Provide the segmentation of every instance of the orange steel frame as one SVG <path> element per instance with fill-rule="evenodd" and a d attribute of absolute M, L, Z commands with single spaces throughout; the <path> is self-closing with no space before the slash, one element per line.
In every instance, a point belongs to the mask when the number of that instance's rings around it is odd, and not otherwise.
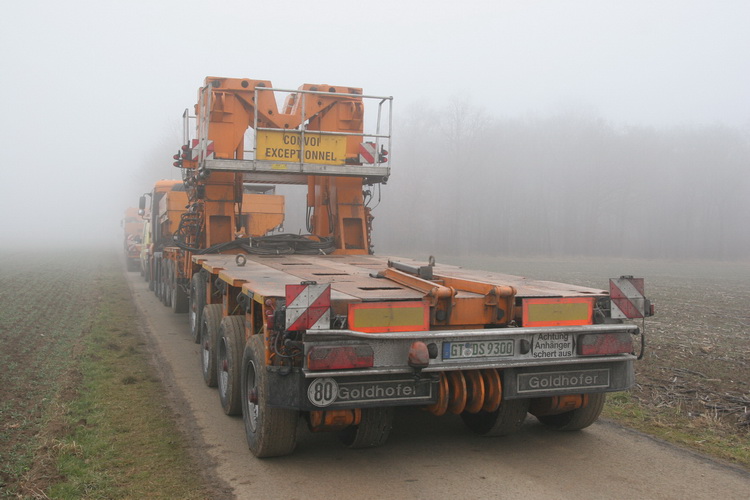
<path fill-rule="evenodd" d="M 326 94 L 307 94 L 305 99 L 300 98 L 301 94 L 290 93 L 280 110 L 273 91 L 255 89 L 273 89 L 271 81 L 246 79 L 207 77 L 199 90 L 195 113 L 200 139 L 212 141 L 214 158 L 244 160 L 245 132 L 252 127 L 298 131 L 303 124 L 305 132 L 318 131 L 363 134 L 364 107 L 361 88 L 305 84 L 298 89 L 305 91 L 320 91 Z M 430 281 L 389 268 L 384 276 L 413 289 L 422 290 L 430 310 L 429 324 L 432 329 L 459 327 L 467 328 L 509 324 L 515 317 L 515 288 L 440 276 Z M 364 206 L 363 177 L 308 175 L 307 206 L 312 209 L 311 223 L 313 236 L 335 239 L 336 254 L 362 255 L 371 253 L 369 234 L 369 210 Z M 237 214 L 241 212 L 243 176 L 241 172 L 213 171 L 206 179 L 198 175 L 198 161 L 184 161 L 183 167 L 192 168 L 195 173 L 191 192 L 196 193 L 201 185 L 204 194 L 201 200 L 202 204 L 204 227 L 204 241 L 198 242 L 201 248 L 232 240 L 243 230 L 236 221 Z M 346 136 L 346 164 L 358 164 L 360 135 Z M 189 269 L 190 256 L 186 254 L 185 269 Z"/>
<path fill-rule="evenodd" d="M 199 91 L 195 110 L 198 123 L 208 118 L 207 139 L 213 141 L 214 157 L 218 159 L 244 159 L 244 134 L 254 123 L 257 110 L 258 126 L 294 130 L 301 124 L 304 115 L 306 131 L 320 131 L 362 133 L 364 109 L 362 98 L 352 94 L 361 94 L 361 88 L 305 84 L 299 90 L 321 91 L 351 95 L 317 95 L 305 100 L 305 110 L 302 109 L 302 100 L 291 94 L 279 112 L 273 91 L 255 91 L 256 87 L 272 88 L 271 81 L 259 80 L 207 77 L 204 86 Z M 369 254 L 368 221 L 369 214 L 364 202 L 362 178 L 308 176 L 307 204 L 312 210 L 313 235 L 320 237 L 334 237 L 337 254 Z M 214 171 L 207 179 L 198 181 L 205 189 L 204 203 L 205 239 L 201 244 L 205 247 L 232 240 L 239 229 L 236 219 L 236 206 L 241 207 L 243 178 L 243 173 Z M 348 136 L 346 143 L 346 159 L 351 163 L 358 159 L 359 136 Z M 210 106 L 207 118 L 201 115 L 209 102 Z M 196 162 L 185 162 L 186 167 L 198 168 Z"/>

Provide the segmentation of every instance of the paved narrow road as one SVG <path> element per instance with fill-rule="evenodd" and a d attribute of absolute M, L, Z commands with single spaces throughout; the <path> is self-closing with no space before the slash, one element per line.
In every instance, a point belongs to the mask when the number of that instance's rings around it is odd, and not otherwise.
<path fill-rule="evenodd" d="M 196 456 L 217 481 L 216 498 L 308 499 L 377 498 L 455 499 L 459 498 L 532 499 L 744 499 L 750 498 L 750 475 L 603 421 L 579 433 L 554 433 L 529 417 L 521 432 L 504 438 L 482 438 L 469 432 L 457 416 L 436 417 L 416 409 L 404 408 L 397 411 L 393 433 L 384 447 L 366 450 L 343 449 L 333 434 L 312 434 L 300 423 L 297 449 L 292 456 L 258 460 L 247 449 L 241 417 L 226 417 L 220 408 L 217 390 L 205 387 L 200 371 L 198 346 L 190 339 L 186 315 L 176 315 L 159 303 L 138 275 L 129 272 L 128 279 L 148 337 L 174 405 L 180 414 L 180 424 L 190 432 Z"/>

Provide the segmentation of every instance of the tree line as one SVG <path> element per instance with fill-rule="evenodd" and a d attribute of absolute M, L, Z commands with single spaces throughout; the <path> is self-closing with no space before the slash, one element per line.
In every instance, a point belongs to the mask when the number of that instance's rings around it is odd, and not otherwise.
<path fill-rule="evenodd" d="M 395 122 L 392 174 L 388 184 L 382 188 L 382 202 L 374 211 L 374 240 L 378 253 L 404 252 L 439 253 L 444 255 L 485 254 L 569 256 L 619 256 L 623 257 L 733 260 L 750 258 L 750 130 L 717 125 L 659 128 L 619 126 L 589 113 L 568 112 L 553 116 L 494 117 L 464 102 L 455 101 L 441 109 L 424 106 L 412 108 Z"/>

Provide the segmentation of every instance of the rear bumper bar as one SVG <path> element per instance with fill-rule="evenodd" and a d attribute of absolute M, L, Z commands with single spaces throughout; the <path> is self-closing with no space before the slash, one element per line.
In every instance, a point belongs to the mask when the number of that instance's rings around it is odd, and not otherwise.
<path fill-rule="evenodd" d="M 270 406 L 308 411 L 393 406 L 421 406 L 435 404 L 439 393 L 439 375 L 435 373 L 375 375 L 355 377 L 340 373 L 336 376 L 313 378 L 305 378 L 299 369 L 290 372 L 272 374 L 270 381 L 269 402 Z M 506 368 L 500 371 L 503 399 L 530 399 L 569 394 L 598 393 L 627 390 L 634 384 L 633 359 L 621 359 L 617 361 L 604 361 L 588 364 L 570 363 L 566 365 Z"/>
<path fill-rule="evenodd" d="M 423 342 L 437 354 L 421 372 L 425 373 L 462 370 L 519 368 L 524 367 L 554 367 L 575 364 L 583 365 L 611 361 L 618 362 L 636 357 L 628 354 L 586 357 L 574 355 L 579 335 L 587 334 L 620 333 L 639 334 L 638 326 L 626 324 L 608 325 L 589 325 L 551 328 L 547 327 L 467 330 L 404 332 L 396 333 L 366 333 L 347 330 L 307 330 L 304 340 L 306 355 L 313 346 L 367 345 L 374 350 L 375 359 L 373 368 L 345 370 L 315 371 L 303 369 L 304 377 L 309 378 L 347 376 L 414 374 L 415 370 L 407 364 L 409 349 L 413 342 Z M 476 356 L 453 358 L 446 356 L 448 349 L 455 344 L 471 346 L 475 342 L 505 341 L 511 347 L 502 356 Z M 542 335 L 563 339 L 571 349 L 570 355 L 558 357 L 540 357 L 534 346 Z"/>
<path fill-rule="evenodd" d="M 382 406 L 427 405 L 435 403 L 440 392 L 440 372 L 482 370 L 497 370 L 501 378 L 503 399 L 530 399 L 569 394 L 612 392 L 629 389 L 634 383 L 633 355 L 577 356 L 576 346 L 580 335 L 612 333 L 639 334 L 637 326 L 622 324 L 549 328 L 523 328 L 387 333 L 365 333 L 346 330 L 328 330 L 306 331 L 303 341 L 306 356 L 313 347 L 369 346 L 374 352 L 372 368 L 314 371 L 301 367 L 286 371 L 272 368 L 270 402 L 272 406 L 305 410 L 332 410 Z M 413 342 L 424 342 L 432 353 L 428 366 L 418 370 L 408 365 L 408 353 Z M 502 350 L 488 349 L 488 346 L 503 346 Z M 503 352 L 499 355 L 488 355 L 488 352 Z"/>

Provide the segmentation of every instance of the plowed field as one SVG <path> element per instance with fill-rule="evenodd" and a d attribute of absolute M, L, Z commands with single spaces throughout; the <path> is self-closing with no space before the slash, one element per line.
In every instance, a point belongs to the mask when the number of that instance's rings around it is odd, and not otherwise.
<path fill-rule="evenodd" d="M 637 387 L 629 393 L 610 397 L 607 415 L 637 428 L 735 462 L 750 469 L 750 457 L 747 445 L 750 433 L 750 263 L 663 262 L 615 260 L 504 259 L 489 257 L 445 260 L 450 263 L 542 279 L 606 288 L 608 278 L 628 274 L 646 277 L 646 292 L 656 305 L 658 314 L 646 322 L 647 351 L 643 360 L 637 363 Z M 111 253 L 32 254 L 0 252 L 0 449 L 0 496 L 21 491 L 29 497 L 61 479 L 43 447 L 55 444 L 44 435 L 64 435 L 66 429 L 56 429 L 56 408 L 76 396 L 82 378 L 73 360 L 80 356 L 81 341 L 93 326 L 97 309 L 107 288 L 103 280 L 119 278 Z M 113 337 L 118 336 L 118 325 L 110 325 Z M 117 297 L 123 304 L 130 299 Z"/>
<path fill-rule="evenodd" d="M 636 388 L 628 394 L 611 397 L 606 414 L 645 431 L 708 453 L 739 461 L 750 469 L 750 297 L 750 263 L 649 261 L 616 259 L 515 259 L 491 257 L 451 258 L 450 263 L 542 279 L 608 289 L 608 278 L 630 275 L 645 278 L 646 294 L 656 305 L 656 315 L 645 322 L 646 348 L 644 359 L 636 363 Z M 727 447 L 735 449 L 728 454 L 720 449 Z M 722 443 L 713 443 L 713 437 L 721 437 Z"/>

